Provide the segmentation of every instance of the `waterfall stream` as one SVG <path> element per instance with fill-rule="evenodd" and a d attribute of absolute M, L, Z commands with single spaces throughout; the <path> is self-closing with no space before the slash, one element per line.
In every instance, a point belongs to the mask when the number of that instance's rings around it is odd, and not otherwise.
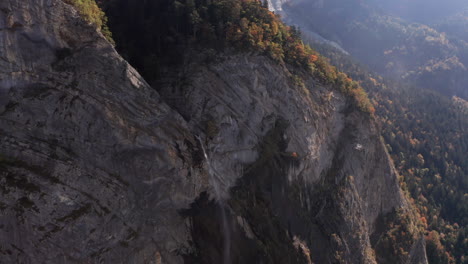
<path fill-rule="evenodd" d="M 230 258 L 230 254 L 231 238 L 230 230 L 227 218 L 225 201 L 223 197 L 223 187 L 222 183 L 223 183 L 222 177 L 217 173 L 216 169 L 213 165 L 205 147 L 200 137 L 198 135 L 197 138 L 200 143 L 204 156 L 206 162 L 208 167 L 209 179 L 209 184 L 213 187 L 216 201 L 221 210 L 222 226 L 223 234 L 223 264 L 231 264 Z"/>

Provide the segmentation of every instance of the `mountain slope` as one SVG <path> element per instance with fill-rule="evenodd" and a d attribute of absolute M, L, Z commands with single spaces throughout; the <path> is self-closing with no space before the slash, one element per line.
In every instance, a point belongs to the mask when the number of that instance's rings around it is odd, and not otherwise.
<path fill-rule="evenodd" d="M 266 56 L 245 51 L 213 53 L 211 49 L 189 49 L 180 55 L 182 64 L 170 65 L 161 60 L 153 82 L 157 91 L 148 85 L 138 73 L 121 58 L 101 33 L 81 19 L 74 9 L 60 1 L 10 0 L 0 3 L 0 44 L 2 101 L 0 107 L 0 196 L 0 262 L 77 263 L 89 262 L 112 263 L 308 263 L 338 262 L 359 263 L 427 263 L 420 231 L 410 206 L 401 193 L 395 171 L 386 151 L 372 115 L 353 96 L 304 69 L 276 61 Z M 128 14 L 129 22 L 142 14 L 129 9 L 117 9 Z M 134 10 L 142 10 L 138 4 L 131 4 Z M 269 15 L 265 8 L 255 9 Z"/>
<path fill-rule="evenodd" d="M 376 107 L 376 117 L 380 122 L 387 147 L 400 174 L 402 187 L 406 190 L 417 206 L 422 220 L 426 222 L 429 262 L 434 263 L 464 263 L 468 246 L 466 236 L 468 228 L 466 200 L 468 158 L 464 154 L 468 152 L 468 118 L 466 108 L 466 101 L 458 97 L 448 98 L 430 90 L 409 86 L 403 83 L 383 78 L 347 55 L 332 47 L 314 42 L 314 46 L 325 56 L 329 57 L 333 65 L 348 73 L 365 88 Z"/>
<path fill-rule="evenodd" d="M 394 17 L 377 8 L 370 1 L 346 1 L 335 0 L 331 1 L 291 1 L 283 6 L 284 14 L 289 23 L 319 34 L 323 37 L 337 43 L 354 57 L 380 74 L 411 83 L 419 87 L 432 89 L 450 97 L 454 95 L 467 99 L 468 91 L 465 86 L 466 81 L 466 69 L 468 49 L 466 43 L 455 37 L 448 37 L 444 32 L 440 32 L 430 26 L 416 23 L 410 23 L 398 17 Z"/>
<path fill-rule="evenodd" d="M 406 20 L 430 25 L 451 16 L 468 7 L 466 1 L 460 0 L 449 0 L 445 1 L 433 0 L 425 0 L 427 1 L 417 0 L 409 1 L 401 0 L 393 1 L 371 0 L 370 2 L 377 5 L 380 8 L 393 15 L 404 18 Z"/>

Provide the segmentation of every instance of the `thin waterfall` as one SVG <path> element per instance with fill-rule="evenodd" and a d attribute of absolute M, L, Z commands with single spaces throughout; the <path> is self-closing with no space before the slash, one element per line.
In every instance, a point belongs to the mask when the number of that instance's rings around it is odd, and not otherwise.
<path fill-rule="evenodd" d="M 229 225 L 227 219 L 226 209 L 226 205 L 222 195 L 223 194 L 222 189 L 223 188 L 222 183 L 223 183 L 222 178 L 216 171 L 207 152 L 201 139 L 198 135 L 197 137 L 203 152 L 205 160 L 208 166 L 209 180 L 210 185 L 214 188 L 215 197 L 216 201 L 219 206 L 221 210 L 222 225 L 223 233 L 223 264 L 230 264 L 230 255 L 231 237 Z"/>

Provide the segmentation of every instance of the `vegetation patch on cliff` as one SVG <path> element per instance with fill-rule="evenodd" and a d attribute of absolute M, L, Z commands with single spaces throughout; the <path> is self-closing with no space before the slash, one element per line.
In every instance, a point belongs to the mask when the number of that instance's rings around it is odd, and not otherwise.
<path fill-rule="evenodd" d="M 112 38 L 112 34 L 107 25 L 107 17 L 103 11 L 102 11 L 94 0 L 63 0 L 64 2 L 73 6 L 83 18 L 87 22 L 93 25 L 100 30 L 103 35 L 105 36 L 108 41 L 114 44 L 114 42 Z"/>
<path fill-rule="evenodd" d="M 356 105 L 364 112 L 373 113 L 374 109 L 365 92 L 360 86 L 345 74 L 341 73 L 317 52 L 302 42 L 300 31 L 296 28 L 285 25 L 281 20 L 279 16 L 269 11 L 266 5 L 258 0 L 221 0 L 217 1 L 203 0 L 180 0 L 176 1 L 168 0 L 150 1 L 133 5 L 118 0 L 114 0 L 104 5 L 120 51 L 143 75 L 149 83 L 154 83 L 164 73 L 160 72 L 162 65 L 172 64 L 177 61 L 186 61 L 181 55 L 188 49 L 197 47 L 202 49 L 231 50 L 260 53 L 270 57 L 277 62 L 292 66 L 293 71 L 306 71 L 323 84 L 333 86 L 352 98 Z M 130 10 L 123 19 L 120 10 Z"/>

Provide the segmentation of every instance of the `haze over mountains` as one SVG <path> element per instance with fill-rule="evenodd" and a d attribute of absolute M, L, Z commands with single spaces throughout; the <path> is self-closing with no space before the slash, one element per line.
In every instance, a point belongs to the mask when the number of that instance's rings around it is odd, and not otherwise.
<path fill-rule="evenodd" d="M 293 1 L 283 5 L 283 13 L 289 23 L 314 32 L 329 40 L 337 43 L 354 57 L 368 65 L 378 73 L 398 79 L 404 80 L 417 86 L 436 90 L 448 96 L 456 95 L 466 99 L 468 95 L 467 82 L 468 46 L 464 38 L 462 27 L 448 26 L 447 23 L 457 24 L 454 17 L 458 17 L 467 3 L 435 1 L 425 4 L 409 1 L 401 1 L 385 3 L 381 1 L 341 1 L 337 0 L 325 1 Z M 432 19 L 429 24 L 417 23 L 424 20 L 419 14 L 428 14 L 440 10 L 439 16 L 428 16 Z M 406 15 L 408 21 L 397 15 Z M 457 21 L 466 21 L 460 17 Z"/>
<path fill-rule="evenodd" d="M 384 12 L 396 16 L 400 17 L 410 22 L 415 22 L 432 25 L 457 14 L 467 9 L 468 7 L 468 3 L 463 0 L 444 0 L 446 1 L 438 0 L 397 0 L 393 1 L 373 0 L 369 2 L 374 4 Z"/>

